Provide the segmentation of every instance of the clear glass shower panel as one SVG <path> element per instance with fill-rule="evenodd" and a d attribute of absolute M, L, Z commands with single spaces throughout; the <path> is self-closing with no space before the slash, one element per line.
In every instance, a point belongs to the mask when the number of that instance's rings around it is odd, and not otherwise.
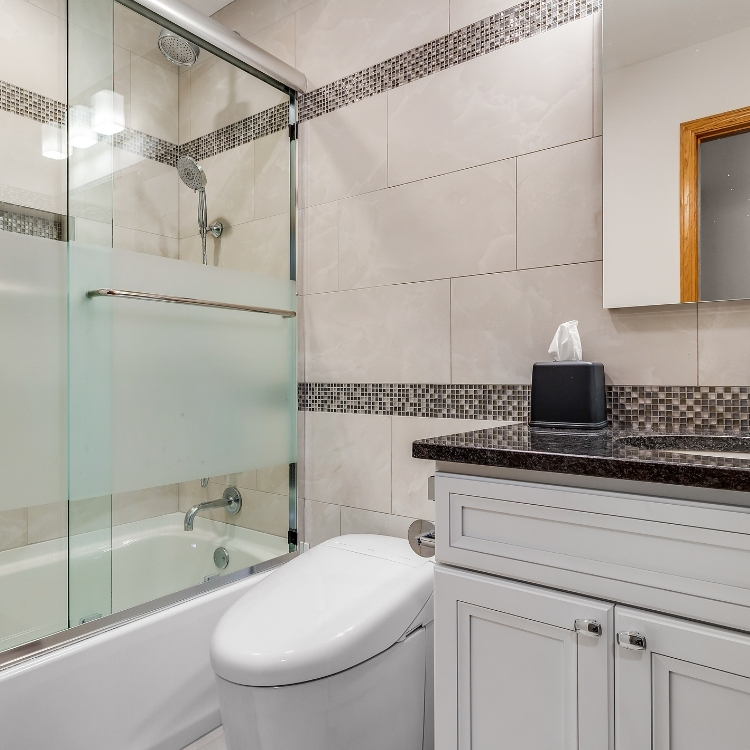
<path fill-rule="evenodd" d="M 68 273 L 69 315 L 75 308 L 75 302 L 70 295 L 70 271 L 75 269 L 76 258 L 73 248 L 76 243 L 87 243 L 111 250 L 113 238 L 113 200 L 114 148 L 111 136 L 101 124 L 102 101 L 111 95 L 114 85 L 113 31 L 114 13 L 112 3 L 101 0 L 68 0 L 68 92 L 67 137 L 69 147 L 68 164 Z M 112 503 L 110 493 L 104 492 L 97 496 L 78 494 L 70 484 L 74 463 L 69 452 L 68 524 L 69 562 L 68 618 L 71 627 L 111 613 L 111 587 Z M 79 354 L 69 329 L 68 335 L 69 355 L 68 403 L 69 409 L 69 435 L 80 431 L 80 419 L 86 416 L 77 413 L 75 370 Z M 97 382 L 92 397 L 101 401 L 100 389 L 108 387 L 107 381 Z M 106 412 L 100 412 L 99 417 L 106 419 Z"/>

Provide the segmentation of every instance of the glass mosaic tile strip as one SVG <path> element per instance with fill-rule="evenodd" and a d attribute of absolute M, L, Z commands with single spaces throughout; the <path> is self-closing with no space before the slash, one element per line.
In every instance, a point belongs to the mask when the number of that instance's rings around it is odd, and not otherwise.
<path fill-rule="evenodd" d="M 289 127 L 289 106 L 286 102 L 273 107 L 188 142 L 179 147 L 179 155 L 188 155 L 199 161 L 285 129 Z"/>
<path fill-rule="evenodd" d="M 299 103 L 300 121 L 309 120 L 361 100 L 395 88 L 568 23 L 595 13 L 601 8 L 602 0 L 527 0 L 503 11 L 353 74 L 302 95 Z"/>
<path fill-rule="evenodd" d="M 49 218 L 37 215 L 23 213 L 23 209 L 19 206 L 19 211 L 9 210 L 0 207 L 0 231 L 10 232 L 35 236 L 58 241 L 63 240 L 63 224 L 61 218 Z"/>
<path fill-rule="evenodd" d="M 66 115 L 66 107 L 64 103 L 41 95 L 8 82 L 0 81 L 0 110 L 8 112 L 43 123 L 54 122 L 61 125 L 65 123 Z"/>
<path fill-rule="evenodd" d="M 618 429 L 651 430 L 665 432 L 747 432 L 750 428 L 750 387 L 728 386 L 626 386 L 609 386 L 607 390 L 608 416 L 613 427 Z"/>
<path fill-rule="evenodd" d="M 465 418 L 528 421 L 528 414 L 530 399 L 530 385 L 470 385 L 359 383 L 300 383 L 298 390 L 300 411 L 311 411 L 448 418 Z"/>
<path fill-rule="evenodd" d="M 310 411 L 452 418 L 498 419 L 528 422 L 530 414 L 530 386 L 518 384 L 506 385 L 457 385 L 361 383 L 300 383 L 298 389 L 299 411 Z M 607 386 L 607 404 L 608 420 L 613 428 L 624 430 L 650 430 L 664 432 L 750 432 L 750 387 L 726 386 L 628 386 Z"/>

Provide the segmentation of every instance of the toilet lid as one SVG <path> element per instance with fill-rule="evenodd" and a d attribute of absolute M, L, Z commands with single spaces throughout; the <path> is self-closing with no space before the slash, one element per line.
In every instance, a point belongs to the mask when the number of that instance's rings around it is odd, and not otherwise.
<path fill-rule="evenodd" d="M 252 686 L 275 686 L 293 684 L 325 677 L 355 666 L 389 648 L 405 633 L 428 601 L 433 591 L 433 562 L 413 554 L 406 540 L 374 535 L 348 535 L 327 541 L 278 568 L 235 603 L 219 621 L 211 641 L 211 662 L 216 674 L 233 683 Z"/>

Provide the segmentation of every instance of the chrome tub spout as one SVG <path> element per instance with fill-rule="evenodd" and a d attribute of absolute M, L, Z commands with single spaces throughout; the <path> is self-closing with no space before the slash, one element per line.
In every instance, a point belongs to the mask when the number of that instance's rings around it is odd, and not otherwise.
<path fill-rule="evenodd" d="M 214 501 L 209 501 L 201 503 L 190 508 L 185 515 L 184 526 L 184 531 L 192 531 L 196 515 L 202 510 L 214 508 L 225 508 L 229 514 L 237 514 L 241 510 L 242 504 L 242 498 L 240 493 L 236 487 L 227 487 L 224 491 L 222 498 Z"/>

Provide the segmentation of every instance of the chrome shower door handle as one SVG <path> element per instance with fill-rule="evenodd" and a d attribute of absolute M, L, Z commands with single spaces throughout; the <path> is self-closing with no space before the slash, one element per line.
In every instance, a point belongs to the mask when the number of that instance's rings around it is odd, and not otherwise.
<path fill-rule="evenodd" d="M 624 649 L 640 651 L 645 651 L 647 647 L 646 637 L 640 633 L 633 631 L 619 631 L 616 636 L 617 644 Z"/>
<path fill-rule="evenodd" d="M 575 631 L 583 635 L 595 637 L 601 637 L 603 630 L 601 624 L 595 620 L 581 619 L 576 619 L 574 625 Z"/>

